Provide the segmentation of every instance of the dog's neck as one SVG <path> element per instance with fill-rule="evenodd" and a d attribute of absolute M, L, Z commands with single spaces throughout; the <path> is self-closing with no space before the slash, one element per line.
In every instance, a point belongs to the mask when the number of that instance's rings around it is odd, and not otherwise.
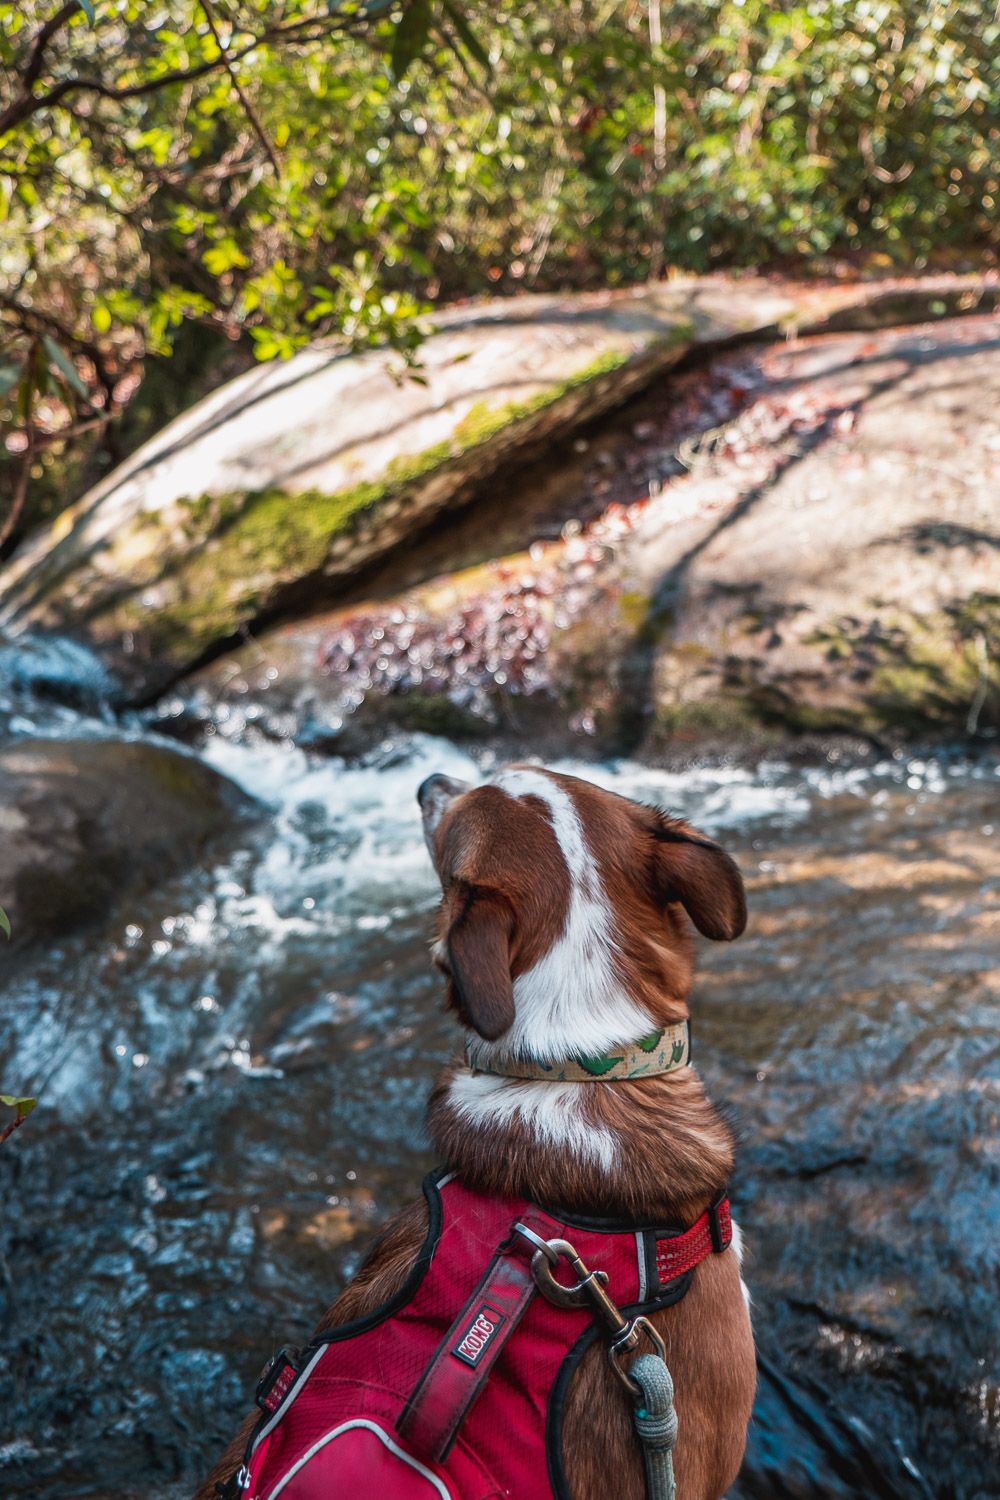
<path fill-rule="evenodd" d="M 474 1039 L 473 1067 L 456 1063 L 443 1075 L 431 1097 L 428 1119 L 431 1138 L 441 1160 L 480 1190 L 596 1215 L 691 1222 L 726 1185 L 733 1165 L 732 1134 L 706 1098 L 700 1079 L 688 1064 L 651 1076 L 581 1081 L 572 1071 L 572 1063 L 634 1048 L 654 1034 L 687 1022 L 694 949 L 687 916 L 676 899 L 661 906 L 634 877 L 635 860 L 651 857 L 617 807 L 607 807 L 594 789 L 570 788 L 554 777 L 528 768 L 512 768 L 496 778 L 490 796 L 538 803 L 544 809 L 568 886 L 565 914 L 542 955 L 512 975 L 513 1020 L 495 1042 Z M 544 928 L 549 893 L 522 867 L 521 886 L 530 893 L 531 922 Z M 673 876 L 705 918 L 705 882 L 717 877 L 714 869 L 686 882 L 675 869 Z M 566 1076 L 558 1081 L 527 1076 L 545 1064 Z M 452 975 L 448 996 L 458 1015 L 464 1016 Z M 464 979 L 474 985 L 476 967 Z M 692 847 L 713 848 L 696 839 Z"/>
<path fill-rule="evenodd" d="M 465 1060 L 473 1071 L 524 1081 L 585 1082 L 597 1079 L 608 1082 L 648 1078 L 679 1070 L 690 1062 L 690 1034 L 688 1020 L 682 1020 L 653 1029 L 634 1043 L 623 1045 L 603 1053 L 578 1052 L 567 1058 L 553 1058 L 545 1061 L 513 1053 L 508 1049 L 470 1035 L 466 1043 Z"/>
<path fill-rule="evenodd" d="M 594 1215 L 653 1221 L 692 1221 L 726 1185 L 732 1170 L 734 1149 L 731 1132 L 708 1100 L 699 1076 L 690 1065 L 648 1078 L 555 1082 L 495 1076 L 457 1063 L 446 1070 L 432 1094 L 428 1114 L 429 1134 L 440 1159 L 481 1191 L 503 1196 L 526 1197 L 548 1206 Z"/>

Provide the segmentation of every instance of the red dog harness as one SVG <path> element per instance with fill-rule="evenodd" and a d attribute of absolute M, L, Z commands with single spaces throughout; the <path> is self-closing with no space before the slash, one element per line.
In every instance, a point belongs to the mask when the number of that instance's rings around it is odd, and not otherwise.
<path fill-rule="evenodd" d="M 568 1496 L 562 1449 L 562 1418 L 571 1376 L 599 1331 L 587 1306 L 557 1306 L 538 1293 L 531 1263 L 536 1240 L 570 1239 L 585 1265 L 606 1273 L 609 1294 L 629 1318 L 668 1307 L 685 1295 L 697 1262 L 728 1247 L 732 1238 L 728 1198 L 722 1197 L 691 1227 L 610 1224 L 544 1211 L 526 1201 L 480 1196 L 455 1177 L 437 1173 L 423 1183 L 429 1211 L 428 1237 L 400 1294 L 365 1317 L 319 1334 L 298 1358 L 283 1350 L 265 1370 L 257 1391 L 263 1414 L 252 1435 L 242 1469 L 221 1492 L 251 1500 L 367 1500 L 366 1492 L 378 1500 L 540 1500 Z M 488 1380 L 489 1399 L 478 1400 Z"/>

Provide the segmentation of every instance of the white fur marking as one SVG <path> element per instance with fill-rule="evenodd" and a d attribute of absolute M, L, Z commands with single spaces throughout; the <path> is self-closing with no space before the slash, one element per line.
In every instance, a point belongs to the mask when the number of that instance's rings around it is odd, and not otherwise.
<path fill-rule="evenodd" d="M 487 1074 L 476 1073 L 464 1068 L 455 1073 L 449 1089 L 449 1101 L 459 1116 L 473 1126 L 484 1127 L 508 1124 L 517 1116 L 545 1143 L 570 1150 L 580 1157 L 592 1160 L 607 1172 L 614 1168 L 619 1148 L 614 1134 L 604 1127 L 592 1125 L 583 1117 L 580 1106 L 585 1102 L 580 1085 L 575 1083 L 523 1082 Z"/>
<path fill-rule="evenodd" d="M 574 1054 L 593 1055 L 648 1034 L 654 1027 L 650 1014 L 630 997 L 617 978 L 612 961 L 615 948 L 612 911 L 603 890 L 596 863 L 586 843 L 584 830 L 572 797 L 547 774 L 530 770 L 507 770 L 495 777 L 494 785 L 513 797 L 535 796 L 549 809 L 552 827 L 570 876 L 571 894 L 565 925 L 559 939 L 534 967 L 514 981 L 515 1021 L 492 1055 L 513 1054 L 543 1061 L 556 1061 Z M 481 1056 L 488 1067 L 490 1050 L 486 1048 Z"/>
<path fill-rule="evenodd" d="M 738 1265 L 742 1271 L 744 1247 L 742 1232 L 735 1220 L 731 1220 L 731 1247 L 736 1257 Z M 749 1289 L 741 1275 L 740 1282 L 741 1290 L 745 1305 L 749 1314 L 752 1308 L 752 1301 Z"/>

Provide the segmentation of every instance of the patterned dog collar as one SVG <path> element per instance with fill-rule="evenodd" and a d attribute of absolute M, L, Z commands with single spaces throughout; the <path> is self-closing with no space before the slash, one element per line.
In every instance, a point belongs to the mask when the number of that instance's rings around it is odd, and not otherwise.
<path fill-rule="evenodd" d="M 647 1036 L 606 1056 L 575 1056 L 565 1061 L 547 1064 L 512 1056 L 498 1057 L 487 1053 L 488 1044 L 470 1038 L 466 1044 L 466 1059 L 469 1066 L 478 1072 L 522 1080 L 541 1080 L 555 1082 L 628 1080 L 665 1074 L 686 1066 L 690 1060 L 690 1039 L 688 1021 L 681 1021 L 652 1032 Z"/>

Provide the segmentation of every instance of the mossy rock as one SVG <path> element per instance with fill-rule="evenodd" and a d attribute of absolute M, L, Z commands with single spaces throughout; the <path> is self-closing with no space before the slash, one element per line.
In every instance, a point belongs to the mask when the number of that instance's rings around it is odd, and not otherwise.
<path fill-rule="evenodd" d="M 520 320 L 515 306 L 489 318 L 473 308 L 424 345 L 426 390 L 390 379 L 382 353 L 348 359 L 308 350 L 284 371 L 249 372 L 233 383 L 227 403 L 219 392 L 175 424 L 23 549 L 7 570 L 1 613 L 10 628 L 82 629 L 144 700 L 248 630 L 332 604 L 340 591 L 429 525 L 444 510 L 469 504 L 494 476 L 526 462 L 554 439 L 622 401 L 682 355 L 696 331 L 675 294 L 574 305 L 555 299 L 530 299 L 534 320 Z M 269 482 L 179 490 L 178 476 L 212 478 L 273 475 Z M 269 446 L 262 430 L 283 416 L 288 425 Z M 311 415 L 299 455 L 295 427 L 304 407 Z M 328 483 L 295 483 L 300 475 L 322 476 Z"/>
<path fill-rule="evenodd" d="M 184 414 L 17 552 L 0 577 L 0 626 L 82 632 L 129 679 L 140 701 L 154 697 L 172 680 L 237 640 L 277 621 L 332 607 L 347 590 L 446 511 L 469 504 L 502 474 L 504 483 L 553 441 L 623 402 L 693 349 L 775 334 L 790 321 L 827 328 L 881 322 L 984 306 L 992 294 L 983 279 L 950 277 L 896 289 L 862 283 L 822 290 L 755 279 L 708 278 L 666 283 L 628 293 L 522 298 L 447 312 L 421 348 L 421 385 L 400 375 L 386 350 L 352 355 L 316 345 L 287 361 L 247 371 Z M 650 616 L 646 629 L 654 635 L 665 622 Z"/>

